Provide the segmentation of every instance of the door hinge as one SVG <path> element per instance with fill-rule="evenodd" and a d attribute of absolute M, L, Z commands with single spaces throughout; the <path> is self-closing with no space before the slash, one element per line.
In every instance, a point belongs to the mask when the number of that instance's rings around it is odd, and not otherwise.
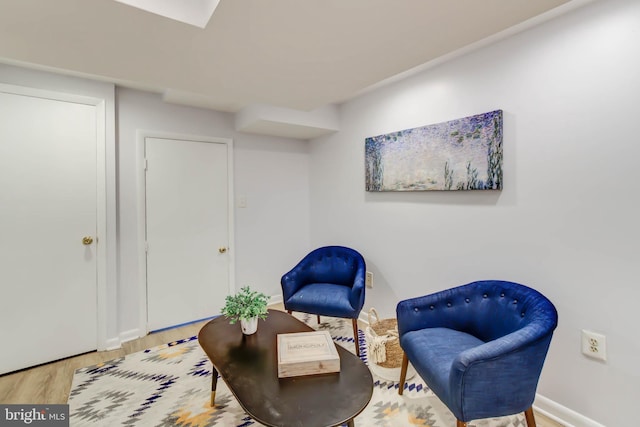
<path fill-rule="evenodd" d="M 148 253 L 149 251 L 149 247 L 148 242 L 145 242 L 145 252 Z"/>
<path fill-rule="evenodd" d="M 144 161 L 144 170 L 147 171 L 148 171 L 148 159 L 145 158 Z"/>

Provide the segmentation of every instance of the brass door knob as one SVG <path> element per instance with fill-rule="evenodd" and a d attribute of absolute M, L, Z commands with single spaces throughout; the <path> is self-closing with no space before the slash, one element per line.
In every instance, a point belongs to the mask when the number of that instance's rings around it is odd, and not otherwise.
<path fill-rule="evenodd" d="M 219 253 L 224 254 L 222 253 L 226 253 L 227 249 L 226 247 L 221 247 L 217 250 L 219 250 Z"/>
<path fill-rule="evenodd" d="M 85 236 L 84 238 L 83 236 L 82 243 L 85 245 L 91 245 L 93 242 L 93 238 L 90 236 Z"/>

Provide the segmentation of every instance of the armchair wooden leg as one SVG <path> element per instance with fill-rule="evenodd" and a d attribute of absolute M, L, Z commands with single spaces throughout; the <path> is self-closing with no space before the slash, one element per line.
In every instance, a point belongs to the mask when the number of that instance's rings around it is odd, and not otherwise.
<path fill-rule="evenodd" d="M 321 323 L 320 319 L 320 315 L 317 315 L 317 323 L 320 324 Z"/>
<path fill-rule="evenodd" d="M 405 352 L 404 354 L 403 352 L 403 358 L 402 362 L 401 369 L 398 394 L 401 395 L 403 394 L 405 384 L 408 365 L 408 359 Z"/>
<path fill-rule="evenodd" d="M 467 427 L 467 423 L 459 420 L 457 420 L 457 425 L 455 426 L 460 427 Z"/>
<path fill-rule="evenodd" d="M 536 427 L 536 424 L 532 407 L 530 407 L 524 412 L 526 421 L 527 427 Z"/>
<path fill-rule="evenodd" d="M 357 319 L 352 319 L 353 330 L 355 347 L 356 353 L 357 356 L 360 357 L 359 340 L 358 331 Z"/>
<path fill-rule="evenodd" d="M 292 313 L 292 311 L 291 310 L 287 310 L 287 312 L 290 316 Z"/>

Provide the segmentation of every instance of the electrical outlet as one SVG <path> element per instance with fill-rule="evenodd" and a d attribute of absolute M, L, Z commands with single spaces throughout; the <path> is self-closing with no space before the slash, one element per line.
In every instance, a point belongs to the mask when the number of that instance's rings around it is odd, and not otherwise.
<path fill-rule="evenodd" d="M 373 273 L 368 271 L 366 273 L 365 284 L 367 288 L 373 288 Z"/>
<path fill-rule="evenodd" d="M 593 358 L 601 360 L 606 361 L 606 337 L 601 334 L 586 330 L 582 330 L 582 353 L 587 356 Z"/>

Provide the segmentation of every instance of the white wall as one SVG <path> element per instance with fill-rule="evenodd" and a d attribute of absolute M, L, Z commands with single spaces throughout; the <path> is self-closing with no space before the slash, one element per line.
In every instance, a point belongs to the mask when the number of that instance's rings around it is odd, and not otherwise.
<path fill-rule="evenodd" d="M 375 306 L 383 317 L 394 314 L 396 301 L 479 279 L 505 279 L 527 284 L 547 295 L 556 304 L 560 319 L 538 390 L 542 396 L 607 426 L 625 425 L 636 416 L 635 405 L 640 393 L 640 380 L 637 307 L 640 296 L 638 273 L 640 229 L 640 197 L 637 187 L 640 152 L 637 123 L 640 116 L 640 3 L 635 0 L 598 1 L 533 29 L 365 95 L 342 106 L 341 132 L 311 141 L 311 240 L 314 247 L 335 242 L 360 249 L 375 276 L 374 287 L 367 295 L 366 307 Z M 504 109 L 504 190 L 480 192 L 365 193 L 364 187 L 364 139 L 369 136 L 445 121 L 497 109 Z M 580 329 L 596 330 L 607 336 L 608 361 L 602 364 L 580 354 Z"/>
<path fill-rule="evenodd" d="M 139 285 L 136 161 L 136 131 L 141 130 L 213 137 L 233 138 L 234 144 L 234 173 L 236 202 L 239 195 L 247 197 L 247 208 L 235 208 L 235 245 L 236 287 L 248 285 L 269 295 L 281 295 L 280 277 L 310 249 L 309 218 L 308 143 L 296 140 L 237 133 L 234 129 L 233 115 L 164 103 L 159 95 L 127 89 L 118 89 L 116 94 L 118 133 L 118 186 L 119 286 L 118 298 L 119 332 L 126 337 L 135 336 L 138 331 L 140 310 Z"/>

